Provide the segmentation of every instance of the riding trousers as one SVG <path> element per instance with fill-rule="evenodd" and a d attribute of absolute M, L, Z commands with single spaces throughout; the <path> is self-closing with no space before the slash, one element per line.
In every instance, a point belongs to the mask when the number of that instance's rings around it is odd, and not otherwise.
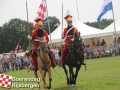
<path fill-rule="evenodd" d="M 67 43 L 68 45 L 71 41 L 71 39 L 67 39 L 63 47 L 62 52 L 62 62 L 64 62 L 66 55 Z"/>

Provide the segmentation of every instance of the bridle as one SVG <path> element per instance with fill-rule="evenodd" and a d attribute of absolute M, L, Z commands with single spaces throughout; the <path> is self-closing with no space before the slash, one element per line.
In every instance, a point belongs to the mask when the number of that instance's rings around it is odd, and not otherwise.
<path fill-rule="evenodd" d="M 40 53 L 41 52 L 43 52 L 47 54 L 49 53 L 49 50 L 47 49 L 46 42 L 40 42 L 41 46 L 40 44 L 39 49 L 38 55 L 40 56 L 40 59 L 44 65 L 44 67 L 48 67 L 46 66 L 51 62 L 49 61 L 50 62 L 45 62 L 45 61 L 42 57 Z M 45 45 L 42 44 L 46 43 L 45 44 Z M 45 49 L 46 49 L 46 50 L 45 51 Z"/>
<path fill-rule="evenodd" d="M 79 45 L 74 40 L 72 44 L 72 47 L 77 53 L 83 53 L 81 52 L 82 51 L 80 47 L 82 46 L 83 49 L 83 45 L 82 45 L 83 43 L 80 43 Z M 75 45 L 77 47 L 77 49 L 74 46 Z M 73 44 L 75 44 L 73 45 Z M 79 46 L 80 45 L 80 46 Z"/>

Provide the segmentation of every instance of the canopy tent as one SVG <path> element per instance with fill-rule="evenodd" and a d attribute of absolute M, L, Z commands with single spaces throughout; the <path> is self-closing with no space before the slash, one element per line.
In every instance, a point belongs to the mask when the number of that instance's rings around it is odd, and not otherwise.
<path fill-rule="evenodd" d="M 117 31 L 119 31 L 120 33 L 120 25 L 117 29 Z"/>
<path fill-rule="evenodd" d="M 84 24 L 78 20 L 76 19 L 72 16 L 73 24 L 78 30 L 79 32 L 80 30 L 81 36 L 83 39 L 90 38 L 99 37 L 109 35 L 111 35 L 111 33 L 106 33 L 106 31 L 94 28 Z M 51 34 L 52 42 L 61 42 L 62 41 L 61 37 L 62 29 L 62 24 L 60 24 L 57 29 L 52 32 Z M 64 19 L 63 23 L 63 27 L 68 27 L 65 25 L 67 25 L 66 21 Z M 66 15 L 69 15 L 67 14 L 72 15 L 69 10 L 67 10 Z"/>

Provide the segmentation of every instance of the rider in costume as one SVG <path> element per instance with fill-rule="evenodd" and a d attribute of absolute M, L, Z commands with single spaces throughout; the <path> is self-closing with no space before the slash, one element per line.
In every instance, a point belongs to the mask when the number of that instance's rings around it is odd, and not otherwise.
<path fill-rule="evenodd" d="M 34 41 L 34 46 L 32 50 L 32 61 L 34 66 L 34 70 L 37 71 L 38 69 L 37 60 L 35 59 L 38 59 L 34 56 L 35 50 L 38 46 L 39 47 L 40 44 L 38 38 L 38 37 L 42 38 L 40 37 L 46 37 L 47 44 L 49 41 L 48 33 L 43 29 L 43 20 L 39 18 L 40 19 L 37 19 L 35 20 L 37 24 L 35 28 L 36 28 L 38 29 L 34 30 L 33 29 L 32 36 L 28 35 L 28 39 L 29 38 Z M 54 69 L 55 65 L 53 58 L 51 58 L 52 56 L 53 55 L 49 54 L 51 61 L 51 65 Z"/>
<path fill-rule="evenodd" d="M 71 15 L 67 15 L 64 19 L 66 20 L 68 24 L 67 28 L 64 28 L 64 30 L 62 34 L 62 39 L 65 39 L 65 43 L 62 50 L 62 56 L 61 60 L 62 60 L 60 64 L 64 63 L 65 57 L 66 59 L 66 56 L 67 52 L 66 54 L 67 44 L 69 44 L 71 41 L 75 36 L 75 35 L 79 35 L 80 34 L 77 29 L 77 28 L 72 25 L 72 16 Z M 84 51 L 82 51 L 83 55 L 82 53 L 82 57 L 83 63 L 81 64 L 84 64 Z"/>

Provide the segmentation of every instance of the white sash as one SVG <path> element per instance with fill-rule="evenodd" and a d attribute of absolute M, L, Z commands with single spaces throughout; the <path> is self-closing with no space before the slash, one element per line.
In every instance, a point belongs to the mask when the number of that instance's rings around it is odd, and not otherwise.
<path fill-rule="evenodd" d="M 67 35 L 70 31 L 71 30 L 75 27 L 71 27 L 66 33 L 65 38 L 64 36 L 64 41 L 66 41 L 67 37 Z"/>

